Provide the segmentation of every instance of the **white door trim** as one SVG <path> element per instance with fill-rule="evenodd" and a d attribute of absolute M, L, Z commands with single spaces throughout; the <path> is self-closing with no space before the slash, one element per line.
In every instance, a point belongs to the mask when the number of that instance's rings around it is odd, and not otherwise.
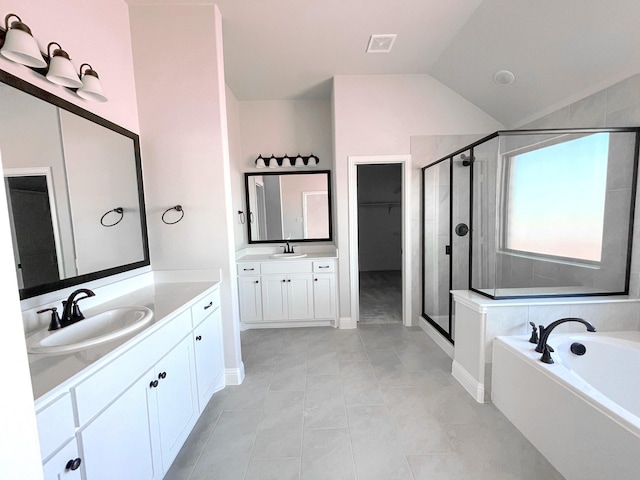
<path fill-rule="evenodd" d="M 411 268 L 411 220 L 410 216 L 411 206 L 411 155 L 400 155 L 352 156 L 348 156 L 349 174 L 348 196 L 349 200 L 349 228 L 350 290 L 351 318 L 354 323 L 359 319 L 359 270 L 358 247 L 358 210 L 357 187 L 357 166 L 363 164 L 391 164 L 400 163 L 402 168 L 402 298 L 403 307 L 402 309 L 403 325 L 412 326 L 411 311 L 412 297 Z"/>

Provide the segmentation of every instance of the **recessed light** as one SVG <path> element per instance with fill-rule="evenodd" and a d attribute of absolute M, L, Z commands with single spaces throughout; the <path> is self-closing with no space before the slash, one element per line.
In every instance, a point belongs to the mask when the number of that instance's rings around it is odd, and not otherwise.
<path fill-rule="evenodd" d="M 395 41 L 397 34 L 376 34 L 370 36 L 369 42 L 366 51 L 368 53 L 389 53 Z"/>
<path fill-rule="evenodd" d="M 511 85 L 515 80 L 515 75 L 511 71 L 507 70 L 499 70 L 494 74 L 493 79 L 496 84 L 503 86 Z"/>

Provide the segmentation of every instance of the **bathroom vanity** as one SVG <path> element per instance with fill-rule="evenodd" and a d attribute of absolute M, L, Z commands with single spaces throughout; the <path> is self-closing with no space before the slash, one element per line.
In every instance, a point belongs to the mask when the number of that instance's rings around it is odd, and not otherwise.
<path fill-rule="evenodd" d="M 74 353 L 59 355 L 29 355 L 45 479 L 60 478 L 94 480 L 124 478 L 152 480 L 163 478 L 212 395 L 225 386 L 219 287 L 217 282 L 185 282 L 181 283 L 156 283 L 99 306 L 95 310 L 107 309 L 125 305 L 144 305 L 153 311 L 154 319 L 142 332 Z"/>
<path fill-rule="evenodd" d="M 237 266 L 240 308 L 240 317 L 244 328 L 264 328 L 302 326 L 336 326 L 337 318 L 336 295 L 336 258 L 334 253 L 314 253 L 307 256 L 298 256 L 273 258 L 269 255 L 246 255 L 238 260 Z"/>

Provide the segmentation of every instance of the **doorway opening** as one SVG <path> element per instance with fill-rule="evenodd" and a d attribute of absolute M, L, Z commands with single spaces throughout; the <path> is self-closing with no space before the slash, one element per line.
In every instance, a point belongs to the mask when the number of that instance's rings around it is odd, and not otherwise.
<path fill-rule="evenodd" d="M 402 165 L 397 164 L 365 164 L 357 166 L 358 228 L 359 322 L 365 324 L 402 323 Z"/>
<path fill-rule="evenodd" d="M 349 237 L 351 308 L 351 320 L 353 324 L 400 323 L 411 327 L 411 237 L 410 230 L 411 220 L 408 212 L 410 208 L 410 155 L 395 155 L 366 157 L 350 157 L 349 196 Z"/>

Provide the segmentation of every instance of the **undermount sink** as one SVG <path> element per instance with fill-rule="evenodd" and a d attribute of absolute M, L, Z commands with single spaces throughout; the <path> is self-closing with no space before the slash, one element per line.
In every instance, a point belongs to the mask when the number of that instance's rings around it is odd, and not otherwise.
<path fill-rule="evenodd" d="M 153 313 L 149 308 L 142 306 L 125 306 L 111 309 L 88 317 L 64 328 L 50 332 L 45 330 L 37 333 L 27 339 L 27 349 L 28 353 L 53 354 L 64 354 L 78 351 L 119 338 L 142 329 L 153 319 Z"/>
<path fill-rule="evenodd" d="M 307 256 L 307 254 L 305 253 L 279 253 L 277 254 L 273 254 L 269 257 L 272 258 L 276 258 L 280 259 L 285 258 L 302 258 Z"/>

